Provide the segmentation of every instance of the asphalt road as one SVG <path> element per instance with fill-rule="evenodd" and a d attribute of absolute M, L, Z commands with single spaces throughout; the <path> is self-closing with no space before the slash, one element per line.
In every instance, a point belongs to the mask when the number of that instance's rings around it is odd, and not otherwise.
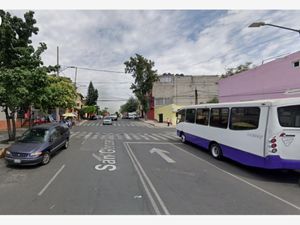
<path fill-rule="evenodd" d="M 212 159 L 207 152 L 192 145 L 182 144 L 176 136 L 174 128 L 157 128 L 142 122 L 130 120 L 119 120 L 112 126 L 108 125 L 104 126 L 99 121 L 87 121 L 71 130 L 71 139 L 69 149 L 61 151 L 52 158 L 51 163 L 45 166 L 21 167 L 6 167 L 4 160 L 0 159 L 0 215 L 18 214 L 29 215 L 78 215 L 150 215 L 154 214 L 189 215 L 267 215 L 300 214 L 300 187 L 298 183 L 300 177 L 300 173 L 296 171 L 273 171 L 251 168 L 240 165 L 229 160 L 219 161 Z"/>

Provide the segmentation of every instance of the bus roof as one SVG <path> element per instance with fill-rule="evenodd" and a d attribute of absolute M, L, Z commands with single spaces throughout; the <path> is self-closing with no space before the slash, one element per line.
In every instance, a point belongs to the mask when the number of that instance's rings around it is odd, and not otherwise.
<path fill-rule="evenodd" d="M 269 99 L 250 101 L 231 102 L 217 103 L 211 103 L 194 105 L 190 105 L 182 107 L 181 109 L 186 108 L 195 108 L 204 107 L 202 108 L 211 107 L 221 107 L 225 106 L 229 107 L 236 106 L 277 106 L 294 105 L 300 105 L 300 97 L 296 98 L 289 98 L 273 99 Z"/>

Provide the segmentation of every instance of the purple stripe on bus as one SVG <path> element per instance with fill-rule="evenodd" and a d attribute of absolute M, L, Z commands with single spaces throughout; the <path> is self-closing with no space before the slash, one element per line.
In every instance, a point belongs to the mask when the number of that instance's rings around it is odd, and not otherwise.
<path fill-rule="evenodd" d="M 242 150 L 238 149 L 219 143 L 223 153 L 224 157 L 229 158 L 242 164 L 254 167 L 257 167 L 269 169 L 300 169 L 300 160 L 290 160 L 282 159 L 280 156 L 276 155 L 273 156 L 271 155 L 264 157 L 249 153 Z M 186 137 L 186 140 L 194 144 L 204 148 L 208 150 L 209 144 L 212 141 L 186 133 L 184 133 Z M 178 136 L 180 132 L 181 131 L 177 132 Z"/>

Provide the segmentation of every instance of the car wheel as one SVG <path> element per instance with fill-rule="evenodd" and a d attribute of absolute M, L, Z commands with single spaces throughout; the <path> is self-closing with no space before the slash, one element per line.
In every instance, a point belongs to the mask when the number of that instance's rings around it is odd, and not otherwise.
<path fill-rule="evenodd" d="M 184 133 L 182 133 L 180 137 L 181 138 L 181 142 L 184 143 L 186 143 L 186 137 Z"/>
<path fill-rule="evenodd" d="M 214 158 L 219 160 L 222 159 L 223 156 L 222 151 L 220 147 L 217 143 L 212 143 L 210 146 L 210 152 L 213 157 Z"/>
<path fill-rule="evenodd" d="M 50 161 L 50 156 L 49 152 L 46 152 L 43 154 L 42 165 L 45 165 L 49 163 Z"/>
<path fill-rule="evenodd" d="M 69 146 L 69 140 L 67 139 L 63 147 L 65 149 L 67 149 Z"/>

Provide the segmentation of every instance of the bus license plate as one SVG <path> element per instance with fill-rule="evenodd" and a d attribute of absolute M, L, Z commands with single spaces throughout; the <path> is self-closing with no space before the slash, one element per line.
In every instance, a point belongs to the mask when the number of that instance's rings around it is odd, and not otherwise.
<path fill-rule="evenodd" d="M 19 159 L 14 159 L 14 163 L 21 163 L 21 160 Z"/>

